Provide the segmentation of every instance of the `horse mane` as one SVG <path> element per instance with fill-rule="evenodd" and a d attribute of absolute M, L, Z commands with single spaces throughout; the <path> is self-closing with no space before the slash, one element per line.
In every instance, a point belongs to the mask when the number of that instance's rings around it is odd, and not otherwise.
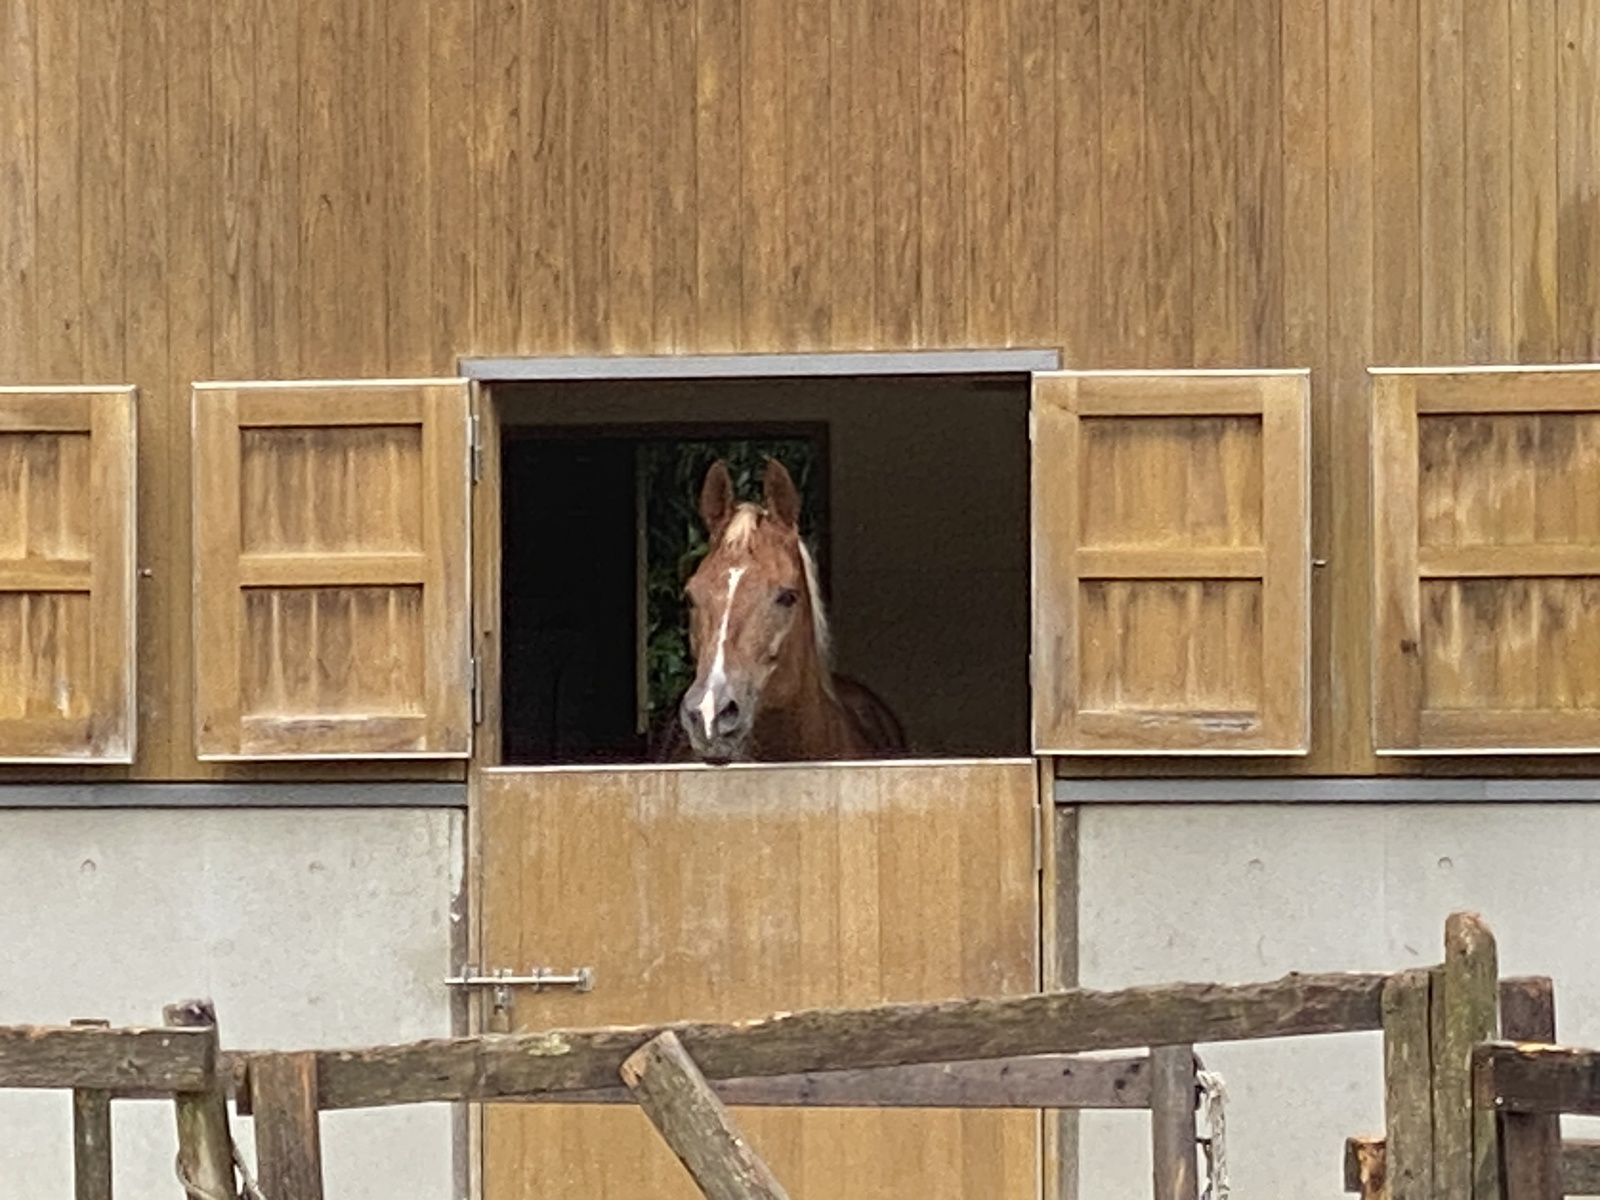
<path fill-rule="evenodd" d="M 832 642 L 831 629 L 821 596 L 819 577 L 813 556 L 804 539 L 797 537 L 812 619 L 813 638 L 821 669 L 823 686 L 830 696 L 834 695 L 832 662 Z M 744 502 L 739 504 L 726 526 L 720 540 L 721 545 L 733 551 L 748 551 L 751 541 L 762 522 L 770 517 L 768 511 L 756 503 Z"/>

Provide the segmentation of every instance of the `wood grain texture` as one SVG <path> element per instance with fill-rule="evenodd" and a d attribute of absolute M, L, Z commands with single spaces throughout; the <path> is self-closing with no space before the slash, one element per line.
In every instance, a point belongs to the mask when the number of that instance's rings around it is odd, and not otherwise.
<path fill-rule="evenodd" d="M 135 499 L 136 423 L 134 389 L 122 388 L 32 390 L 0 388 L 0 582 L 0 679 L 5 699 L 0 705 L 0 761 L 131 763 L 135 752 Z"/>
<path fill-rule="evenodd" d="M 1425 968 L 1395 974 L 1385 985 L 1382 1004 L 1384 1044 L 1385 1177 L 1388 1200 L 1427 1200 L 1436 1195 L 1432 1079 L 1432 1005 L 1433 975 Z"/>
<path fill-rule="evenodd" d="M 4 0 L 0 81 L 0 383 L 130 383 L 140 388 L 142 609 L 138 778 L 218 777 L 193 756 L 190 384 L 212 378 L 445 376 L 460 355 L 1046 345 L 1077 367 L 1289 366 L 1313 371 L 1315 549 L 1331 565 L 1314 597 L 1312 753 L 1286 770 L 1347 774 L 1409 769 L 1373 757 L 1368 725 L 1365 495 L 1335 471 L 1362 439 L 1365 367 L 1476 361 L 1593 361 L 1600 332 L 1595 188 L 1600 20 L 1583 0 L 1227 0 L 1223 3 L 973 0 L 637 5 L 352 3 L 336 10 L 171 0 L 70 5 Z"/>
<path fill-rule="evenodd" d="M 1309 569 L 1307 395 L 1304 375 L 1199 375 L 1159 372 L 1140 375 L 1054 373 L 1036 376 L 1034 406 L 1035 651 L 1035 748 L 1050 753 L 1300 753 L 1309 736 Z"/>
<path fill-rule="evenodd" d="M 1578 666 L 1600 650 L 1600 622 L 1592 616 L 1600 596 L 1600 503 L 1588 481 L 1600 467 L 1600 386 L 1590 371 L 1439 373 L 1379 376 L 1376 389 L 1374 594 L 1379 608 L 1375 651 L 1379 746 L 1385 750 L 1511 752 L 1521 748 L 1578 752 L 1600 747 L 1600 692 Z"/>
<path fill-rule="evenodd" d="M 201 1031 L 178 1029 L 78 1026 L 54 1027 L 0 1026 L 0 1086 L 7 1088 L 80 1088 L 110 1091 L 142 1089 L 158 1091 L 191 1091 L 205 1088 L 216 1059 L 215 1038 Z"/>
<path fill-rule="evenodd" d="M 701 1192 L 711 1200 L 787 1200 L 787 1193 L 740 1132 L 728 1111 L 673 1033 L 666 1030 L 624 1060 L 620 1073 L 639 1105 L 686 1168 Z"/>
<path fill-rule="evenodd" d="M 197 462 L 196 560 L 199 573 L 197 638 L 209 659 L 196 678 L 199 745 L 202 757 L 247 758 L 416 755 L 459 758 L 470 746 L 467 386 L 461 381 L 351 385 L 207 386 L 195 389 Z"/>
<path fill-rule="evenodd" d="M 320 1200 L 324 1195 L 319 1116 L 317 1105 L 317 1061 L 314 1052 L 253 1055 L 249 1069 L 250 1099 L 255 1135 L 258 1182 L 266 1196 L 294 1196 L 300 1200 Z"/>
<path fill-rule="evenodd" d="M 518 993 L 513 1027 L 525 1030 L 593 1023 L 752 1018 L 781 1008 L 1029 992 L 1036 984 L 1035 890 L 1031 869 L 1035 769 L 1019 762 L 947 766 L 876 766 L 862 770 L 790 767 L 731 772 L 669 771 L 490 772 L 482 780 L 484 959 L 504 963 L 569 962 L 595 966 L 596 988 L 582 995 Z M 1037 1166 L 1036 1117 L 1027 1112 L 785 1111 L 740 1111 L 739 1122 L 779 1179 L 828 1195 L 962 1196 L 967 1171 L 990 1196 L 1031 1196 Z M 689 1195 L 671 1184 L 676 1169 L 650 1126 L 623 1106 L 568 1108 L 518 1105 L 487 1110 L 487 1185 L 517 1194 L 516 1180 L 536 1171 L 547 1195 L 634 1194 Z M 622 1059 L 646 1039 L 638 1038 L 592 1082 L 609 1086 Z M 324 1062 L 324 1086 L 347 1092 L 338 1066 Z M 691 1040 L 684 1040 L 704 1072 L 716 1079 Z"/>
<path fill-rule="evenodd" d="M 1498 1035 L 1498 957 L 1494 936 L 1476 913 L 1455 912 L 1446 920 L 1443 965 L 1431 969 L 1433 976 L 1430 1015 L 1432 1030 L 1432 1113 L 1436 1195 L 1492 1200 L 1499 1196 L 1499 1157 L 1493 1113 L 1473 1106 L 1473 1060 L 1476 1046 Z"/>

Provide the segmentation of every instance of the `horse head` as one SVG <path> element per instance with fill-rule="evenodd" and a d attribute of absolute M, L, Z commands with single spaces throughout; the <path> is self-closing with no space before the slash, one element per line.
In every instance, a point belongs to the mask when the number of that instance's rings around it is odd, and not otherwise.
<path fill-rule="evenodd" d="M 761 504 L 738 503 L 727 466 L 719 460 L 707 472 L 699 499 L 699 512 L 707 532 L 710 547 L 687 584 L 691 651 L 696 661 L 696 677 L 680 703 L 679 719 L 698 758 L 722 762 L 744 758 L 759 714 L 765 709 L 784 708 L 831 689 L 827 660 L 827 634 L 814 565 L 799 534 L 800 496 L 787 470 L 774 459 L 767 459 Z"/>

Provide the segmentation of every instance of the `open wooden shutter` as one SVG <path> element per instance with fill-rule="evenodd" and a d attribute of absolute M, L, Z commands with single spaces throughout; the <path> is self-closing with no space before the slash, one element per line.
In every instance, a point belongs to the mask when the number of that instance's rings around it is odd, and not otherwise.
<path fill-rule="evenodd" d="M 1058 372 L 1033 377 L 1034 739 L 1036 752 L 1059 754 L 1304 754 L 1309 744 L 1309 597 L 1308 374 L 1303 372 Z"/>
<path fill-rule="evenodd" d="M 202 759 L 462 757 L 469 753 L 471 716 L 468 520 L 468 381 L 452 380 L 201 384 L 194 389 L 194 493 L 197 750 Z"/>
<path fill-rule="evenodd" d="M 1521 368 L 1373 371 L 1374 731 L 1379 753 L 1506 753 L 1600 751 L 1600 368 Z"/>
<path fill-rule="evenodd" d="M 132 387 L 0 388 L 0 761 L 131 763 L 135 744 L 135 391 Z"/>

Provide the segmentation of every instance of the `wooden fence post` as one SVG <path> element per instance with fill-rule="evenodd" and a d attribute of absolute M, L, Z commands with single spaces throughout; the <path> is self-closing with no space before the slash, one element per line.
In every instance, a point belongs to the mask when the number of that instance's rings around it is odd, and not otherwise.
<path fill-rule="evenodd" d="M 1564 1193 L 1560 1115 L 1504 1112 L 1496 1114 L 1506 1200 L 1560 1200 Z M 1501 988 L 1501 1037 L 1508 1040 L 1554 1044 L 1556 1040 L 1553 983 L 1547 976 L 1507 981 Z"/>
<path fill-rule="evenodd" d="M 210 1000 L 194 1000 L 167 1006 L 164 1010 L 165 1024 L 172 1026 L 209 1029 L 213 1043 L 211 1056 L 212 1086 L 206 1091 L 176 1094 L 174 1098 L 178 1135 L 178 1172 L 187 1191 L 213 1200 L 238 1200 L 225 1086 L 220 1073 L 220 1057 L 216 1045 L 216 1015 Z"/>
<path fill-rule="evenodd" d="M 1383 999 L 1385 1137 L 1383 1147 L 1385 1188 L 1388 1200 L 1433 1200 L 1435 1156 L 1432 1102 L 1431 1017 L 1432 971 L 1422 968 L 1397 973 L 1386 982 Z"/>
<path fill-rule="evenodd" d="M 1197 1200 L 1198 1189 L 1196 1162 L 1195 1115 L 1197 1087 L 1194 1047 L 1186 1045 L 1150 1047 L 1151 1087 L 1151 1115 L 1154 1200 Z"/>
<path fill-rule="evenodd" d="M 1477 913 L 1457 912 L 1446 918 L 1443 965 L 1434 969 L 1432 1004 L 1432 1056 L 1435 1195 L 1463 1200 L 1500 1200 L 1499 1156 L 1494 1113 L 1478 1111 L 1473 1103 L 1471 1054 L 1474 1046 L 1498 1036 L 1498 964 L 1495 937 Z"/>
<path fill-rule="evenodd" d="M 266 1197 L 299 1200 L 323 1200 L 323 1186 L 317 1094 L 316 1052 L 253 1054 L 248 1071 L 252 1115 L 254 1122 L 259 1186 Z"/>
<path fill-rule="evenodd" d="M 734 1125 L 730 1115 L 674 1033 L 667 1030 L 638 1049 L 622 1064 L 621 1075 L 641 1107 L 688 1170 L 708 1200 L 788 1200 L 785 1191 Z"/>
<path fill-rule="evenodd" d="M 77 1088 L 72 1092 L 75 1200 L 112 1200 L 112 1159 L 110 1119 L 111 1092 L 103 1089 Z M 70 1023 L 74 1026 L 108 1028 L 110 1022 L 100 1019 L 75 1019 Z"/>

